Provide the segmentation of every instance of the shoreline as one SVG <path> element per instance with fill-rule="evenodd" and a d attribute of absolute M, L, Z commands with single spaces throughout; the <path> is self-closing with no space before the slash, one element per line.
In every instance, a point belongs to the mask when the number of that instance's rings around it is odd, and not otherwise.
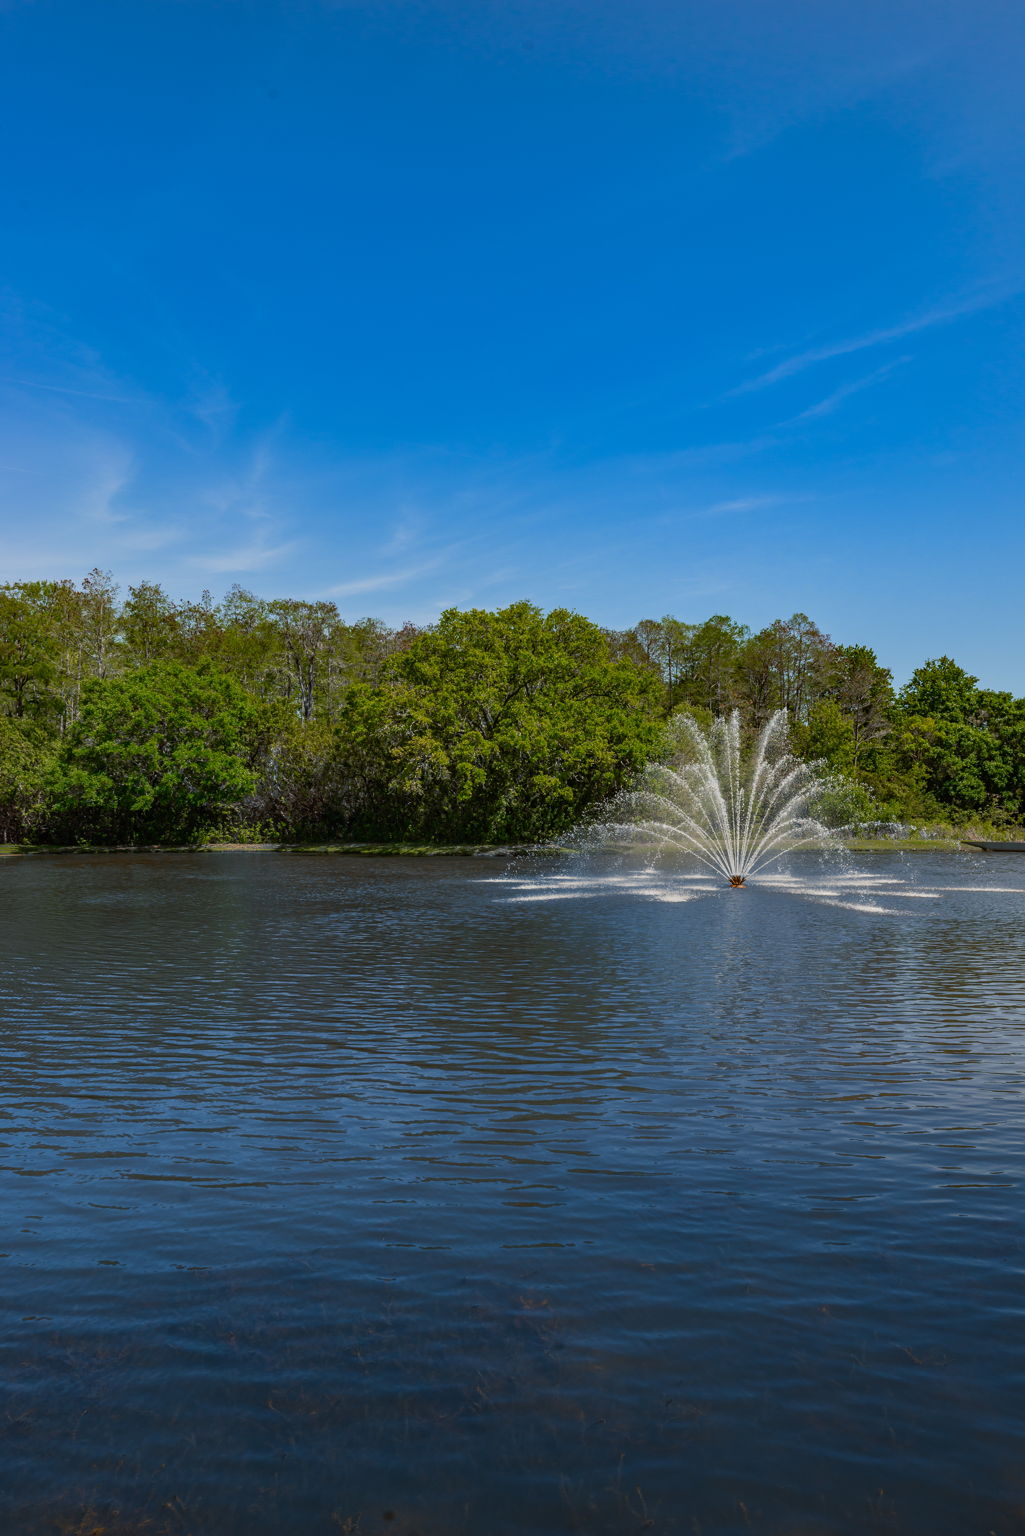
<path fill-rule="evenodd" d="M 190 853 L 197 854 L 236 853 L 273 853 L 291 855 L 370 857 L 444 857 L 519 858 L 533 855 L 566 856 L 576 850 L 554 846 L 548 847 L 529 844 L 464 844 L 442 845 L 383 842 L 329 843 L 295 843 L 275 842 L 253 843 L 212 842 L 197 844 L 168 845 L 164 844 L 93 845 L 0 844 L 0 857 L 60 856 L 77 855 Z M 856 838 L 843 841 L 838 846 L 852 853 L 881 853 L 982 851 L 968 848 L 959 838 Z"/>
<path fill-rule="evenodd" d="M 263 853 L 385 857 L 520 857 L 539 852 L 566 853 L 565 849 L 538 849 L 537 845 L 485 844 L 437 845 L 393 843 L 240 843 L 219 842 L 192 844 L 136 844 L 120 845 L 90 844 L 72 845 L 12 844 L 0 845 L 0 858 L 17 856 L 190 853 L 195 854 L 226 853 Z"/>

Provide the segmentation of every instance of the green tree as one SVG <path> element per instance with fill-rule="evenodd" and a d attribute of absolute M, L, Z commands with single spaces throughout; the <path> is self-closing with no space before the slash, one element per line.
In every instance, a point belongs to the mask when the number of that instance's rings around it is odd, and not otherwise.
<path fill-rule="evenodd" d="M 747 681 L 746 691 L 758 724 L 774 710 L 785 710 L 792 720 L 804 720 L 811 706 L 821 696 L 834 644 L 805 613 L 795 613 L 788 619 L 778 619 L 752 638 L 741 659 L 741 670 Z"/>
<path fill-rule="evenodd" d="M 736 663 L 736 676 L 737 698 L 747 720 L 756 727 L 762 726 L 773 712 L 781 707 L 777 661 L 777 639 L 773 628 L 769 627 L 747 637 L 739 650 Z"/>
<path fill-rule="evenodd" d="M 855 767 L 865 749 L 886 735 L 893 703 L 892 673 L 879 664 L 874 651 L 864 645 L 835 646 L 825 668 L 823 697 L 834 700 L 851 724 L 853 741 L 853 762 Z"/>
<path fill-rule="evenodd" d="M 59 675 L 59 652 L 57 638 L 43 611 L 21 587 L 8 585 L 0 589 L 0 694 L 5 712 L 17 719 L 57 720 L 60 714 Z"/>
<path fill-rule="evenodd" d="M 948 656 L 925 662 L 913 674 L 894 702 L 890 734 L 866 764 L 868 778 L 876 783 L 882 799 L 888 792 L 915 814 L 931 817 L 972 814 L 1002 817 L 1021 813 L 1019 754 L 1022 744 L 1022 716 L 1013 709 L 1010 697 L 980 692 L 976 680 Z"/>
<path fill-rule="evenodd" d="M 971 723 L 980 706 L 978 679 L 968 674 L 948 656 L 927 661 L 913 673 L 908 683 L 901 689 L 897 699 L 897 709 L 904 716 L 930 717 L 950 722 Z"/>
<path fill-rule="evenodd" d="M 737 672 L 743 648 L 749 633 L 746 627 L 725 615 L 714 615 L 707 620 L 695 626 L 689 640 L 688 654 L 680 689 L 680 704 L 697 706 L 715 715 L 724 714 L 736 704 Z"/>
<path fill-rule="evenodd" d="M 39 830 L 45 814 L 47 773 L 51 763 L 52 751 L 44 737 L 25 720 L 0 716 L 0 841 L 7 843 L 24 841 L 35 836 Z"/>
<path fill-rule="evenodd" d="M 424 837 L 437 840 L 538 840 L 564 831 L 595 801 L 615 791 L 656 749 L 661 735 L 658 679 L 649 671 L 612 656 L 607 637 L 591 622 L 562 608 L 547 614 L 523 601 L 497 612 L 447 610 L 438 624 L 391 658 L 383 687 L 354 686 L 343 710 L 337 737 L 349 784 L 360 792 L 350 811 L 352 829 L 367 835 Z"/>
<path fill-rule="evenodd" d="M 809 761 L 821 762 L 834 772 L 849 775 L 853 773 L 856 765 L 856 747 L 854 725 L 835 699 L 820 699 L 810 706 L 805 720 L 793 723 L 790 734 L 795 752 Z"/>
<path fill-rule="evenodd" d="M 110 573 L 95 568 L 83 579 L 79 603 L 79 623 L 83 660 L 83 677 L 108 678 L 118 669 L 117 653 L 120 624 L 120 617 L 117 601 L 119 590 Z"/>
<path fill-rule="evenodd" d="M 354 770 L 352 752 L 339 753 L 336 730 L 329 721 L 315 720 L 305 723 L 293 717 L 283 720 L 264 759 L 254 800 L 254 812 L 257 822 L 285 837 L 331 836 L 352 822 L 354 811 L 365 803 L 364 788 Z"/>
<path fill-rule="evenodd" d="M 642 620 L 631 633 L 646 660 L 657 669 L 663 681 L 665 692 L 665 711 L 667 715 L 685 701 L 684 689 L 688 681 L 692 681 L 696 663 L 693 646 L 698 626 L 685 623 L 668 614 L 660 620 Z M 689 702 L 700 703 L 700 698 L 692 698 Z"/>
<path fill-rule="evenodd" d="M 984 728 L 992 745 L 987 756 L 987 771 L 991 793 L 1002 812 L 1010 819 L 1025 820 L 1025 699 L 1014 698 L 1009 692 L 978 690 L 976 722 Z"/>
<path fill-rule="evenodd" d="M 180 657 L 182 645 L 177 606 L 159 584 L 144 582 L 128 589 L 128 596 L 120 613 L 120 629 L 128 662 L 133 666 L 146 665 L 157 660 Z"/>
<path fill-rule="evenodd" d="M 206 662 L 193 669 L 174 662 L 159 662 L 117 679 L 93 680 L 84 687 L 79 717 L 68 734 L 51 780 L 50 791 L 54 824 L 66 834 L 113 842 L 188 841 L 209 821 L 252 794 L 256 784 L 255 768 L 266 725 L 265 711 L 238 684 Z"/>
<path fill-rule="evenodd" d="M 334 603 L 293 600 L 275 600 L 267 605 L 267 610 L 280 638 L 286 682 L 286 696 L 293 700 L 302 720 L 309 721 L 312 717 L 328 660 L 341 626 L 337 608 Z"/>
<path fill-rule="evenodd" d="M 252 692 L 264 697 L 281 696 L 284 671 L 279 635 L 269 613 L 267 602 L 235 584 L 220 605 L 214 605 L 208 593 L 204 593 L 199 604 L 191 605 L 186 618 L 196 659 L 208 658 Z"/>

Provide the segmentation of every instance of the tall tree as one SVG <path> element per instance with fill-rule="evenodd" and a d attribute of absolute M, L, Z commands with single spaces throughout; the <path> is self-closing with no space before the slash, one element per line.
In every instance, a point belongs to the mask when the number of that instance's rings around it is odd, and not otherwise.
<path fill-rule="evenodd" d="M 888 730 L 893 702 L 892 673 L 879 664 L 874 651 L 864 645 L 834 646 L 819 677 L 822 698 L 834 701 L 851 725 L 853 764 L 855 767 L 867 747 L 883 738 Z"/>
<path fill-rule="evenodd" d="M 318 691 L 329 655 L 340 628 L 340 620 L 336 604 L 324 601 L 276 600 L 267 604 L 267 611 L 280 636 L 289 691 L 303 720 L 308 722 L 312 718 Z"/>
<path fill-rule="evenodd" d="M 978 679 L 970 675 L 949 657 L 943 656 L 937 659 L 927 661 L 913 673 L 909 681 L 900 691 L 897 698 L 897 707 L 903 716 L 929 717 L 951 722 L 966 723 L 972 720 L 980 708 Z"/>
<path fill-rule="evenodd" d="M 692 676 L 695 666 L 693 643 L 698 626 L 681 621 L 667 614 L 660 620 L 642 620 L 631 633 L 645 659 L 658 670 L 663 682 L 666 715 L 670 714 L 684 699 L 684 685 Z"/>
<path fill-rule="evenodd" d="M 117 670 L 115 658 L 120 628 L 118 602 L 119 589 L 110 573 L 95 568 L 83 579 L 79 609 L 79 621 L 82 651 L 81 676 L 104 679 Z"/>
<path fill-rule="evenodd" d="M 143 582 L 128 589 L 128 596 L 120 613 L 120 630 L 128 663 L 136 666 L 181 655 L 182 639 L 177 606 L 159 584 Z"/>
<path fill-rule="evenodd" d="M 681 702 L 693 704 L 716 715 L 726 713 L 736 703 L 737 669 L 748 633 L 747 627 L 719 613 L 692 628 L 681 689 Z"/>
<path fill-rule="evenodd" d="M 59 682 L 59 651 L 57 638 L 43 611 L 21 587 L 9 585 L 0 589 L 0 694 L 5 712 L 17 719 L 57 719 L 60 713 Z"/>

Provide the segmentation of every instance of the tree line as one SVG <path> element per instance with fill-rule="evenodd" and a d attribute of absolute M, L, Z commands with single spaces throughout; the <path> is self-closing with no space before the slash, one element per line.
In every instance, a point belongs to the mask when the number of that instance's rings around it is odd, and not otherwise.
<path fill-rule="evenodd" d="M 187 842 L 207 837 L 462 842 L 536 841 L 558 835 L 626 784 L 645 762 L 665 751 L 671 717 L 684 710 L 704 720 L 736 707 L 753 730 L 779 707 L 788 710 L 795 751 L 827 765 L 859 819 L 1013 823 L 1025 818 L 1025 701 L 986 689 L 947 657 L 925 662 L 899 692 L 869 646 L 836 644 L 802 613 L 755 632 L 722 614 L 693 624 L 669 616 L 613 632 L 563 608 L 547 613 L 524 601 L 498 611 L 449 609 L 433 626 L 391 628 L 374 619 L 345 620 L 333 603 L 261 598 L 236 586 L 221 600 L 175 601 L 158 584 L 142 583 L 122 595 L 109 574 L 95 569 L 82 581 L 33 581 L 0 585 L 0 835 L 4 840 L 67 843 Z"/>

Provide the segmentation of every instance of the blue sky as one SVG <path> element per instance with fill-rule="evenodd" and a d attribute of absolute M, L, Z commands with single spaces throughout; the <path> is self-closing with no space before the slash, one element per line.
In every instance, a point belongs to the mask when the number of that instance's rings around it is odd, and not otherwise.
<path fill-rule="evenodd" d="M 1021 472 L 1025 407 L 1025 12 L 1017 0 L 676 0 L 127 0 L 0 0 L 0 307 L 0 572 L 4 578 L 80 575 L 95 564 L 190 595 L 238 582 L 266 595 L 333 596 L 346 614 L 426 621 L 447 605 L 566 604 L 616 627 L 646 616 L 728 613 L 753 625 L 803 609 L 839 640 L 870 642 L 901 678 L 924 657 L 949 651 L 991 685 L 1025 691 L 1025 530 Z"/>

